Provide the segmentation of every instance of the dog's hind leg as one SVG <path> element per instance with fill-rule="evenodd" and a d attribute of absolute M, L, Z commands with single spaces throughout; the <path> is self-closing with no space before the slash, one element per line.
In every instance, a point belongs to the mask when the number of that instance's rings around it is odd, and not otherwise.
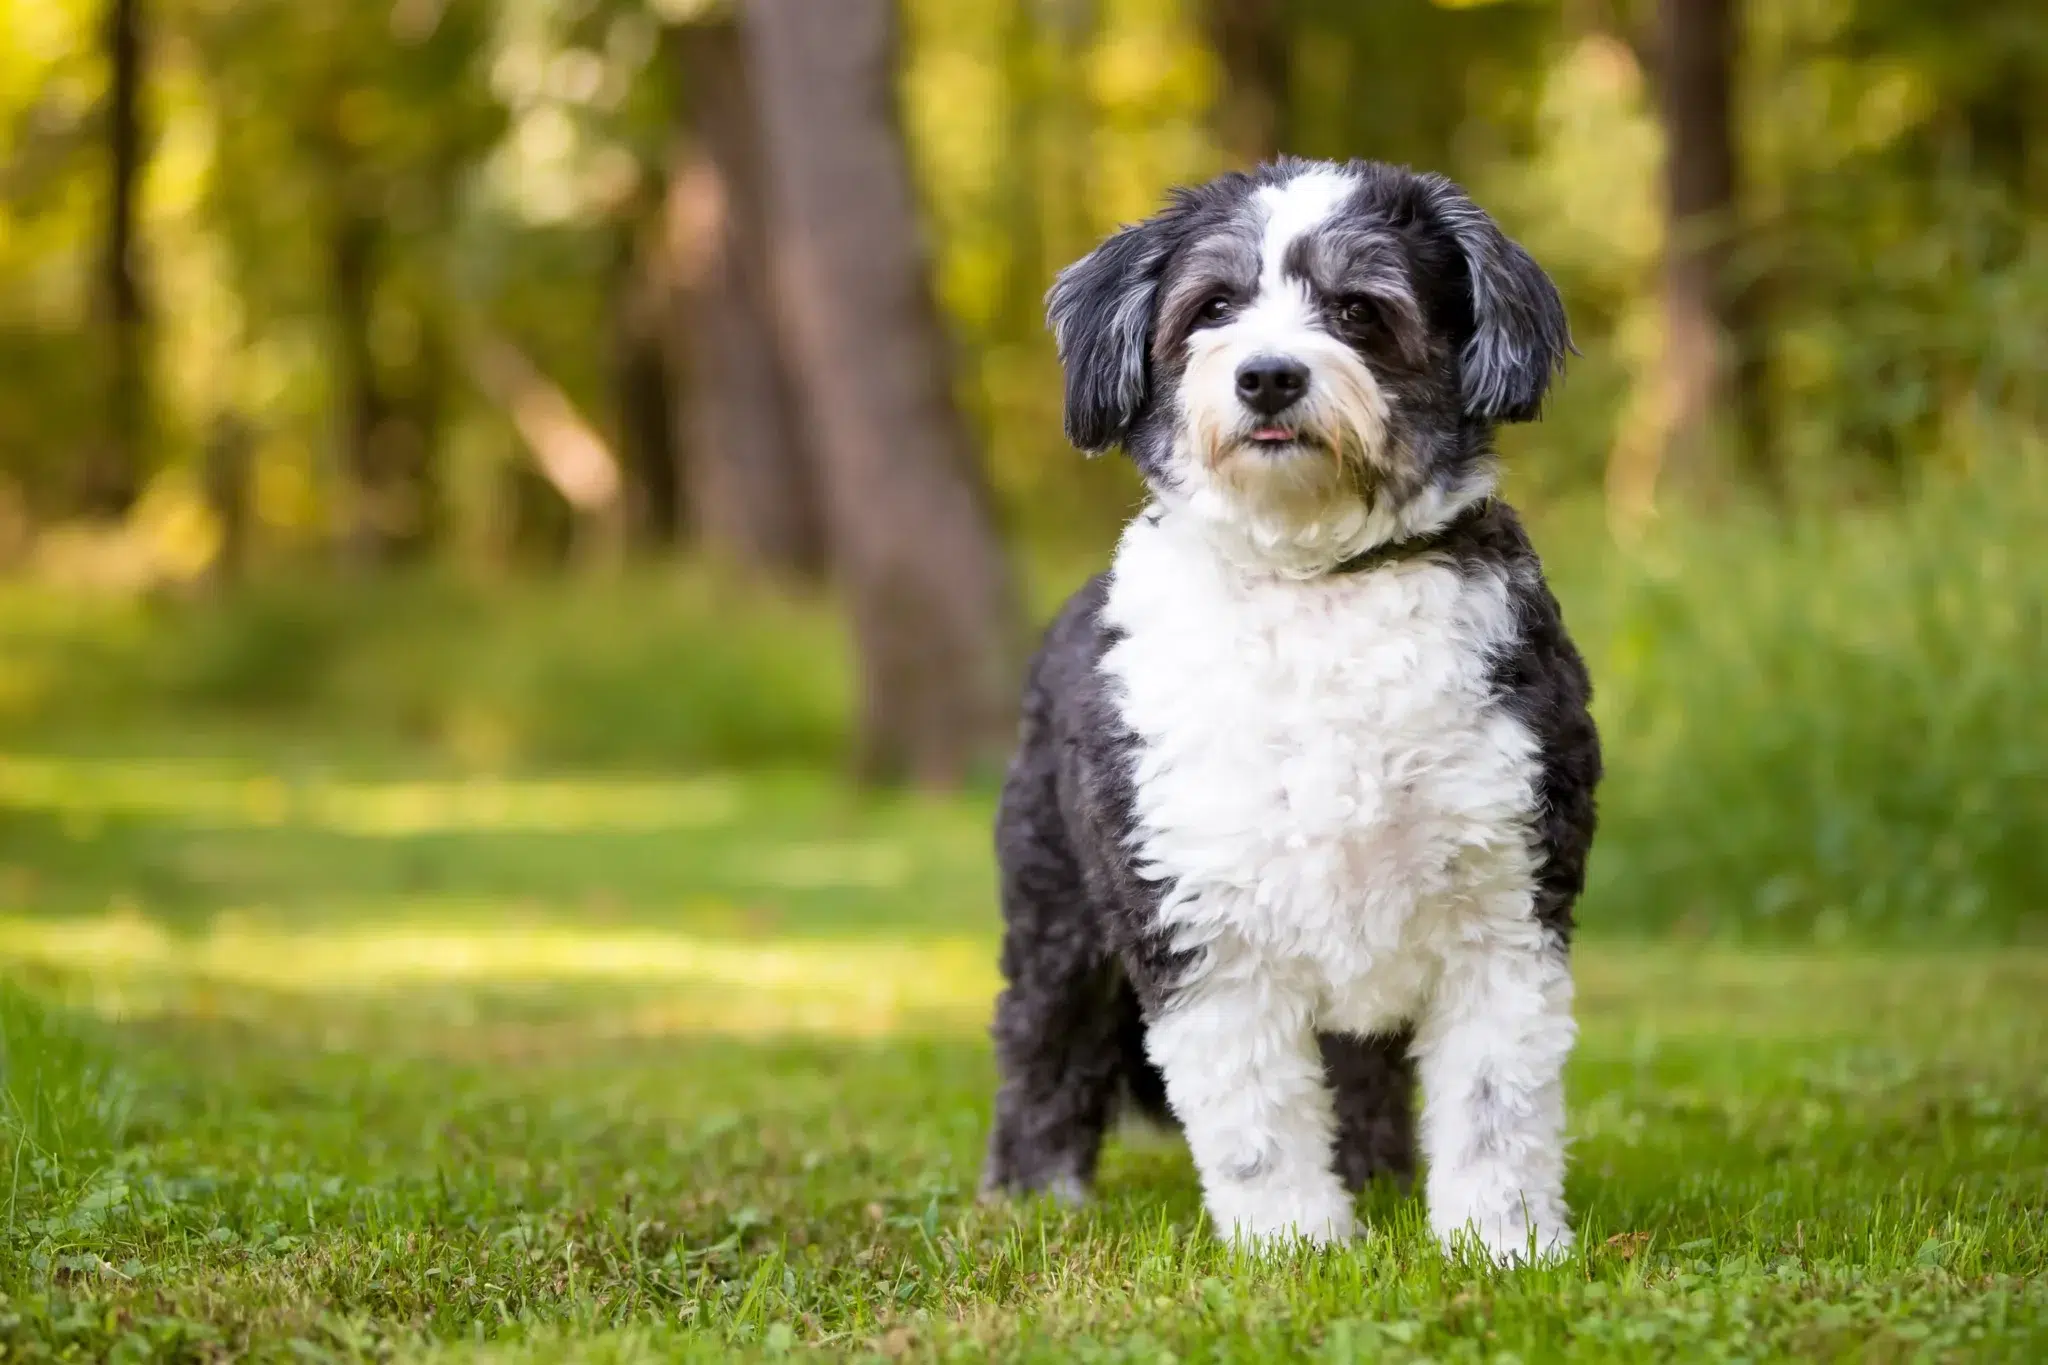
<path fill-rule="evenodd" d="M 1120 966 L 1103 941 L 1074 858 L 1065 840 L 1052 794 L 1051 757 L 1027 745 L 1006 782 L 998 826 L 1006 930 L 1001 963 L 1007 986 L 999 998 L 992 1032 L 1000 1081 L 982 1186 L 984 1193 L 1048 1193 L 1072 1203 L 1086 1198 L 1124 1069 L 1124 997 L 1128 990 Z"/>
<path fill-rule="evenodd" d="M 1319 1038 L 1326 1076 L 1334 1090 L 1336 1115 L 1335 1168 L 1348 1189 L 1358 1193 L 1377 1176 L 1391 1176 L 1405 1184 L 1413 1178 L 1415 1160 L 1413 1101 L 1415 1078 L 1409 1051 L 1413 1032 L 1406 1030 L 1396 1034 L 1367 1037 L 1328 1033 Z"/>
<path fill-rule="evenodd" d="M 1049 964 L 1041 961 L 1014 977 L 998 1002 L 994 1034 L 1000 1081 L 982 1186 L 985 1193 L 1048 1193 L 1070 1204 L 1084 1201 L 1092 1185 L 1097 1159 L 1124 1071 L 1112 1004 L 1117 969 L 1113 962 Z"/>

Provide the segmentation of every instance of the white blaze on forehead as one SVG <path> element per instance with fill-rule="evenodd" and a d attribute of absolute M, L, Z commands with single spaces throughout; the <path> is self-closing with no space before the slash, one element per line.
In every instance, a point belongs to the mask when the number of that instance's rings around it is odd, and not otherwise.
<path fill-rule="evenodd" d="M 1288 248 L 1294 241 L 1327 221 L 1358 188 L 1355 177 L 1339 168 L 1325 167 L 1304 172 L 1280 185 L 1264 186 L 1256 192 L 1255 201 L 1265 213 L 1261 245 L 1261 293 L 1273 291 L 1283 286 L 1282 269 Z"/>
<path fill-rule="evenodd" d="M 1175 478 L 1157 491 L 1162 501 L 1190 518 L 1228 562 L 1296 578 L 1312 577 L 1364 549 L 1434 528 L 1491 488 L 1490 474 L 1450 490 L 1421 479 L 1413 451 L 1390 435 L 1393 403 L 1363 355 L 1329 323 L 1309 281 L 1284 273 L 1288 255 L 1297 243 L 1343 215 L 1361 187 L 1358 177 L 1335 166 L 1317 166 L 1251 192 L 1233 229 L 1258 233 L 1257 280 L 1252 299 L 1242 300 L 1244 237 L 1223 237 L 1214 248 L 1229 267 L 1190 263 L 1191 277 L 1178 283 L 1189 290 L 1217 287 L 1217 275 L 1227 280 L 1232 304 L 1215 324 L 1195 327 L 1184 337 L 1185 359 L 1174 392 L 1180 420 L 1173 447 Z M 1246 405 L 1236 381 L 1246 361 L 1260 356 L 1289 358 L 1304 368 L 1308 384 L 1279 417 L 1301 447 L 1284 459 L 1252 442 L 1252 433 L 1274 422 Z"/>

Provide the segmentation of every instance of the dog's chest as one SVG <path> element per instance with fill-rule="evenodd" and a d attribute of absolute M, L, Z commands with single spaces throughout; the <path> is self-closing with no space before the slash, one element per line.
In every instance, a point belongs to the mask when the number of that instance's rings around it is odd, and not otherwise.
<path fill-rule="evenodd" d="M 1458 908 L 1492 880 L 1512 879 L 1528 860 L 1527 825 L 1534 789 L 1533 744 L 1525 728 L 1493 700 L 1489 663 L 1514 627 L 1505 586 L 1498 576 L 1425 559 L 1301 583 L 1247 574 L 1165 527 L 1140 525 L 1127 535 L 1118 556 L 1103 614 L 1122 635 L 1103 660 L 1123 719 L 1136 738 L 1136 847 L 1150 874 L 1167 885 L 1164 915 L 1179 937 L 1305 960 L 1337 986 L 1375 970 L 1440 934 L 1456 932 Z"/>

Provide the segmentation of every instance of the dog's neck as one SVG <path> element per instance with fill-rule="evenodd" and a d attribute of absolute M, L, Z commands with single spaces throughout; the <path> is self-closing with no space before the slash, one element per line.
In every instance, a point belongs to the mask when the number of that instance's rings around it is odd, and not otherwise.
<path fill-rule="evenodd" d="M 1386 564 L 1419 556 L 1447 547 L 1465 527 L 1485 516 L 1492 503 L 1490 492 L 1486 497 L 1469 503 L 1438 527 L 1416 535 L 1383 543 L 1331 566 L 1327 573 L 1333 575 L 1365 573 Z"/>
<path fill-rule="evenodd" d="M 1169 516 L 1193 529 L 1222 559 L 1247 572 L 1297 580 L 1361 572 L 1438 547 L 1449 533 L 1483 508 L 1495 496 L 1497 479 L 1492 468 L 1482 468 L 1454 486 L 1432 485 L 1403 500 L 1359 498 L 1307 523 L 1259 516 L 1211 489 L 1191 495 L 1158 495 L 1154 517 Z"/>

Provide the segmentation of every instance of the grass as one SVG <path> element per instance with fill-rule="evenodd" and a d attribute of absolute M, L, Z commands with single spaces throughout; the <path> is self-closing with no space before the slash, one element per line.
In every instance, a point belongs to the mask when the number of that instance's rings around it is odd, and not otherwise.
<path fill-rule="evenodd" d="M 856 800 L 819 777 L 449 777 L 437 760 L 331 755 L 190 729 L 0 755 L 0 1359 L 534 1361 L 757 1358 L 812 1348 L 842 1355 L 1049 1359 L 2041 1359 L 2048 1351 L 2048 956 L 2022 950 L 1735 950 L 1591 936 L 1580 953 L 1582 1043 L 1569 1078 L 1581 1253 L 1559 1268 L 1514 1273 L 1444 1262 L 1425 1237 L 1416 1200 L 1391 1187 L 1367 1195 L 1375 1239 L 1339 1252 L 1247 1260 L 1204 1236 L 1192 1168 L 1177 1143 L 1134 1134 L 1113 1141 L 1094 1208 L 983 1207 L 972 1199 L 992 1079 L 982 1028 L 995 982 L 984 803 Z"/>
<path fill-rule="evenodd" d="M 2048 665 L 2048 557 L 2037 552 L 2038 527 L 2048 523 L 2048 461 L 2036 456 L 1933 483 L 1904 505 L 1842 510 L 1782 526 L 1733 514 L 1710 524 L 1676 518 L 1635 551 L 1619 552 L 1585 509 L 1553 508 L 1534 527 L 1568 617 L 1590 660 L 1609 763 L 1602 836 L 1583 917 L 1605 932 L 1788 944 L 1927 941 L 2048 946 Z M 652 776 L 742 768 L 813 774 L 838 770 L 850 750 L 852 666 L 828 602 L 779 600 L 700 571 L 641 571 L 622 580 L 483 583 L 438 573 L 360 582 L 270 576 L 226 600 L 93 601 L 0 587 L 0 744 L 49 745 L 123 764 L 140 752 L 232 761 L 294 787 L 321 782 L 318 744 L 346 747 L 357 774 L 382 770 L 394 778 L 556 771 Z M 488 891 L 511 897 L 561 874 L 528 861 Z M 1036 575 L 1040 614 L 1093 562 Z M 411 874 L 381 862 L 363 876 L 433 878 L 440 848 L 460 855 L 455 831 Z M 103 892 L 103 851 L 81 852 L 73 887 Z M 160 868 L 163 897 L 177 901 L 190 870 Z M 597 830 L 574 847 L 602 862 L 614 852 Z"/>
<path fill-rule="evenodd" d="M 1547 537 L 1572 623 L 1588 643 L 1612 776 L 1603 792 L 1603 850 L 1588 895 L 1589 915 L 1651 933 L 1678 929 L 1733 938 L 2048 941 L 2048 861 L 2037 853 L 2048 826 L 2048 559 L 2028 549 L 2048 509 L 2048 467 L 2037 459 L 2029 469 L 1936 485 L 1903 507 L 1847 509 L 1777 527 L 1739 519 L 1708 525 L 1680 522 L 1636 556 L 1601 554 L 1599 536 Z"/>
<path fill-rule="evenodd" d="M 141 730 L 151 745 L 197 722 L 246 734 L 257 729 L 284 746 L 309 729 L 410 760 L 423 750 L 462 770 L 545 764 L 672 770 L 678 766 L 831 766 L 847 752 L 851 675 L 841 631 L 825 603 L 779 596 L 712 571 L 647 571 L 618 584 L 572 579 L 490 582 L 432 570 L 368 580 L 266 574 L 227 600 L 58 596 L 25 584 L 0 585 L 0 731 L 31 738 L 61 732 L 86 741 L 111 731 Z"/>

